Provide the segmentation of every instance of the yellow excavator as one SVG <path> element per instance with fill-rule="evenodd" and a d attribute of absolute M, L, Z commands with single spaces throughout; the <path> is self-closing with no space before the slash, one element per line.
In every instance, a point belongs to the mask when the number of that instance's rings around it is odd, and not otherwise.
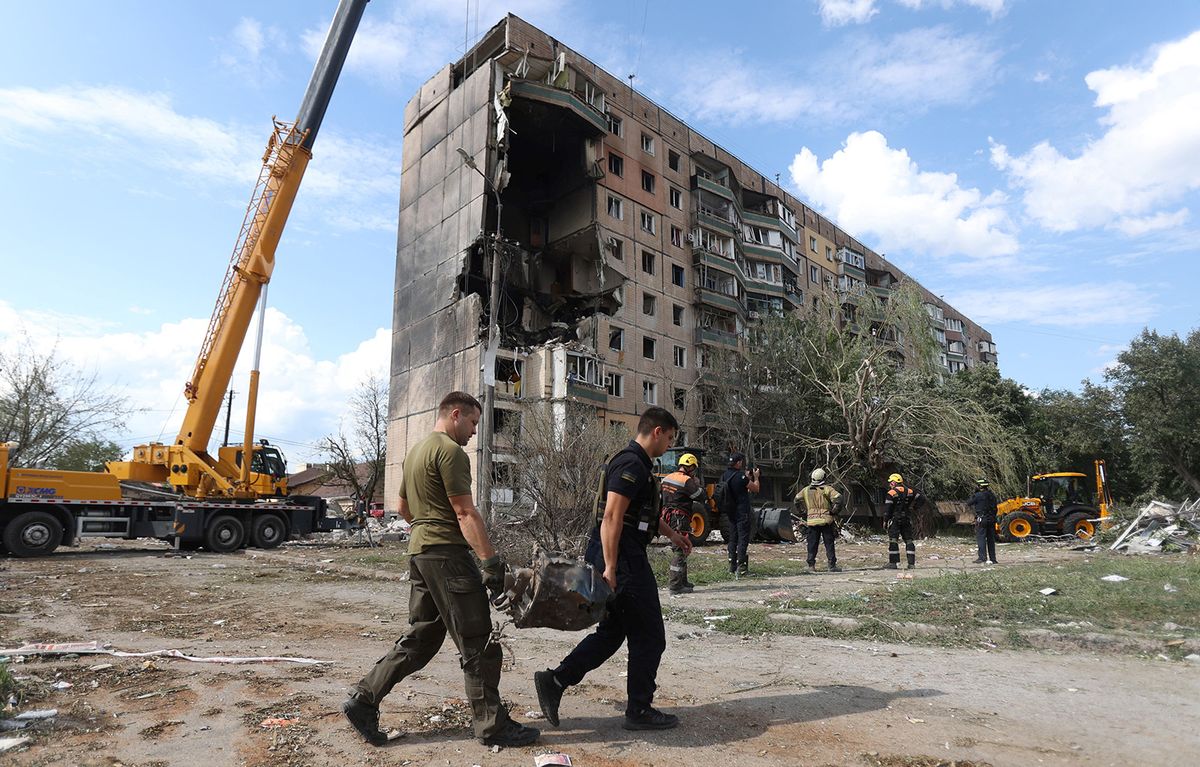
<path fill-rule="evenodd" d="M 134 447 L 131 460 L 108 463 L 107 473 L 69 472 L 8 467 L 9 446 L 0 444 L 0 553 L 35 557 L 85 537 L 155 537 L 176 542 L 182 548 L 201 546 L 224 553 L 249 545 L 264 548 L 276 547 L 291 534 L 341 527 L 339 518 L 327 518 L 323 499 L 288 496 L 285 459 L 277 447 L 253 439 L 267 286 L 272 274 L 278 245 L 306 169 L 319 128 L 368 0 L 340 0 L 294 124 L 275 120 L 262 165 L 194 370 L 184 389 L 188 410 L 173 444 L 153 443 Z M 250 377 L 244 443 L 219 448 L 215 457 L 207 449 L 240 351 L 258 307 L 257 345 Z M 168 491 L 142 487 L 136 499 L 122 492 L 124 482 L 170 486 Z"/>
<path fill-rule="evenodd" d="M 1025 496 L 1009 499 L 998 504 L 997 533 L 1000 540 L 1010 542 L 1025 540 L 1032 535 L 1071 535 L 1084 540 L 1094 537 L 1098 524 L 1105 524 L 1112 511 L 1112 499 L 1109 493 L 1104 459 L 1095 460 L 1095 494 L 1094 503 L 1087 487 L 1088 475 L 1077 472 L 1057 472 L 1038 474 L 1030 477 Z"/>

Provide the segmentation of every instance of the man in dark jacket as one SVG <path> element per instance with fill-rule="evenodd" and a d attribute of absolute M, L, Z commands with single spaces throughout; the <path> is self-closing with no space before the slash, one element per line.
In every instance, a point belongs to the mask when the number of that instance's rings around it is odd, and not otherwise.
<path fill-rule="evenodd" d="M 996 539 L 997 501 L 996 496 L 991 492 L 987 479 L 978 479 L 977 483 L 978 489 L 967 502 L 967 506 L 973 509 L 975 517 L 975 528 L 978 550 L 977 564 L 996 564 Z"/>
<path fill-rule="evenodd" d="M 907 563 L 907 569 L 914 569 L 916 558 L 912 514 L 921 508 L 924 502 L 923 495 L 911 488 L 905 486 L 902 476 L 896 472 L 889 476 L 889 487 L 885 494 L 884 503 L 884 518 L 889 540 L 888 548 L 889 560 L 886 569 L 897 569 L 900 561 L 899 548 L 899 539 L 903 537 L 905 544 Z"/>
<path fill-rule="evenodd" d="M 750 495 L 758 493 L 760 489 L 760 469 L 749 471 L 745 470 L 745 455 L 739 451 L 730 454 L 729 467 L 723 474 L 720 480 L 725 486 L 725 507 L 721 511 L 728 519 L 724 529 L 728 531 L 728 549 L 730 572 L 738 576 L 748 575 L 748 546 L 751 533 L 751 510 Z"/>

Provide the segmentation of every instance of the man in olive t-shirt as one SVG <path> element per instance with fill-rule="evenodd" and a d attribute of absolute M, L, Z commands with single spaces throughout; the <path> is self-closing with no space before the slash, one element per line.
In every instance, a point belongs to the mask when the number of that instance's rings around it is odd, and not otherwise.
<path fill-rule="evenodd" d="M 354 689 L 343 710 L 352 725 L 371 745 L 383 745 L 389 738 L 378 726 L 379 703 L 401 679 L 426 666 L 441 646 L 448 632 L 459 651 L 477 739 L 488 746 L 519 746 L 535 742 L 540 732 L 511 720 L 498 692 L 503 650 L 492 638 L 488 591 L 494 598 L 504 592 L 504 565 L 491 543 L 482 518 L 472 501 L 470 462 L 462 447 L 473 437 L 482 411 L 477 400 L 464 392 L 452 392 L 441 401 L 434 431 L 406 455 L 399 495 L 398 513 L 411 524 L 409 622 L 407 631 Z M 471 554 L 472 549 L 481 561 L 478 566 Z"/>

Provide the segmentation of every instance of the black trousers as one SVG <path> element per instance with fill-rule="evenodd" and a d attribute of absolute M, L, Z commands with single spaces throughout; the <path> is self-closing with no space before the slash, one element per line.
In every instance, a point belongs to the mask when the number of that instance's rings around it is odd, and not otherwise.
<path fill-rule="evenodd" d="M 831 522 L 826 524 L 807 526 L 807 564 L 811 567 L 815 565 L 817 555 L 820 544 L 823 541 L 830 568 L 836 565 L 835 541 L 836 537 L 836 525 Z"/>
<path fill-rule="evenodd" d="M 740 509 L 727 516 L 727 523 L 724 528 L 728 531 L 727 540 L 727 547 L 731 573 L 740 568 L 748 567 L 748 548 L 751 531 L 751 509 Z"/>
<path fill-rule="evenodd" d="M 624 533 L 619 544 L 617 567 L 617 591 L 605 615 L 592 634 L 584 638 L 553 672 L 556 679 L 565 686 L 577 684 L 591 671 L 597 668 L 610 658 L 627 639 L 628 645 L 627 688 L 626 714 L 639 714 L 651 706 L 656 688 L 656 676 L 666 644 L 665 631 L 657 584 L 647 557 L 645 546 Z M 594 531 L 585 555 L 586 559 L 602 571 L 604 567 L 602 548 L 598 534 Z"/>
<path fill-rule="evenodd" d="M 996 562 L 996 534 L 995 519 L 985 519 L 977 522 L 975 527 L 978 550 L 978 559 Z"/>
<path fill-rule="evenodd" d="M 888 524 L 889 548 L 889 563 L 898 564 L 900 560 L 899 553 L 899 538 L 903 537 L 905 544 L 907 563 L 915 566 L 915 546 L 912 522 L 908 515 L 894 517 Z"/>

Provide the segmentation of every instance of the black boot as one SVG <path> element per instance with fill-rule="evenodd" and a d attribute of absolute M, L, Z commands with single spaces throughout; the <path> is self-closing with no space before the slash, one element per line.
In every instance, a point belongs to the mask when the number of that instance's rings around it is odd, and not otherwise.
<path fill-rule="evenodd" d="M 635 714 L 626 714 L 623 728 L 627 730 L 661 730 L 674 728 L 680 723 L 677 716 L 659 711 L 651 706 Z"/>
<path fill-rule="evenodd" d="M 388 735 L 379 729 L 378 720 L 379 713 L 378 707 L 362 701 L 356 697 L 352 697 L 342 705 L 342 710 L 349 722 L 360 735 L 370 744 L 376 746 L 382 745 L 388 741 Z"/>
<path fill-rule="evenodd" d="M 564 689 L 557 681 L 551 669 L 534 673 L 534 684 L 541 710 L 547 721 L 554 727 L 559 727 L 559 707 Z"/>

